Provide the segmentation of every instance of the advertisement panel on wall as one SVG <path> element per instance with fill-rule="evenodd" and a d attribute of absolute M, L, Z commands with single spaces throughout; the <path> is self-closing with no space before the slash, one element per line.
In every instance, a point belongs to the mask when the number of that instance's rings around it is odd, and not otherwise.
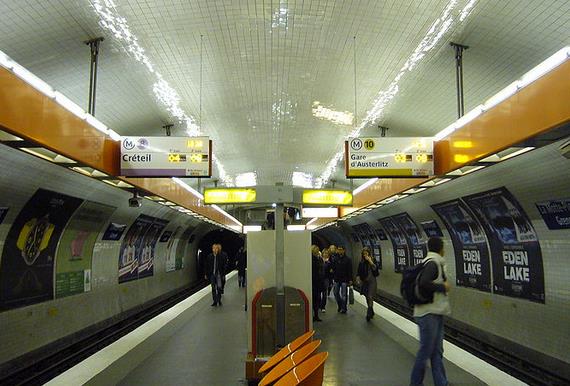
<path fill-rule="evenodd" d="M 103 235 L 102 240 L 114 241 L 118 241 L 121 237 L 125 230 L 127 226 L 126 224 L 122 224 L 116 223 L 111 222 L 108 226 Z"/>
<path fill-rule="evenodd" d="M 4 219 L 8 212 L 9 208 L 7 207 L 0 207 L 0 224 L 2 223 Z"/>
<path fill-rule="evenodd" d="M 456 285 L 466 287 L 475 288 L 487 292 L 491 291 L 491 281 L 489 249 L 488 242 L 482 227 L 465 204 L 465 203 L 458 199 L 438 204 L 432 206 L 433 209 L 442 220 L 451 237 L 454 250 L 456 271 Z"/>
<path fill-rule="evenodd" d="M 493 288 L 495 293 L 544 303 L 545 299 L 544 288 L 544 278 L 541 249 L 536 232 L 528 217 L 516 199 L 505 187 L 496 189 L 464 197 L 463 199 L 472 210 L 483 226 L 490 242 L 492 260 L 493 264 Z"/>
<path fill-rule="evenodd" d="M 176 269 L 176 255 L 177 247 L 180 241 L 181 234 L 181 228 L 179 225 L 174 231 L 170 232 L 166 248 L 166 272 L 175 271 Z"/>
<path fill-rule="evenodd" d="M 140 215 L 129 228 L 121 244 L 119 259 L 119 283 L 130 281 L 138 278 L 138 271 L 139 257 L 142 253 L 143 243 L 144 236 L 152 224 L 153 218 L 145 215 Z"/>
<path fill-rule="evenodd" d="M 427 247 L 424 240 L 423 240 L 419 229 L 408 213 L 405 212 L 391 217 L 393 221 L 403 232 L 407 241 L 410 253 L 410 260 L 407 261 L 411 265 L 418 265 L 427 254 Z"/>
<path fill-rule="evenodd" d="M 138 278 L 152 276 L 154 271 L 154 262 L 156 245 L 163 230 L 168 223 L 168 221 L 156 218 L 152 218 L 152 222 L 144 236 L 142 242 L 142 247 L 141 252 L 138 256 Z"/>
<path fill-rule="evenodd" d="M 361 243 L 363 247 L 368 247 L 372 251 L 372 255 L 373 259 L 377 262 L 380 270 L 382 266 L 382 258 L 379 238 L 376 233 L 368 223 L 361 223 L 363 224 L 358 224 L 352 227 Z"/>
<path fill-rule="evenodd" d="M 429 221 L 421 222 L 421 226 L 428 237 L 443 237 L 443 234 L 439 226 L 435 220 L 431 220 Z"/>
<path fill-rule="evenodd" d="M 539 202 L 535 203 L 537 208 L 548 228 L 552 230 L 570 229 L 570 198 L 568 199 L 554 200 Z"/>
<path fill-rule="evenodd" d="M 61 234 L 70 218 L 84 200 L 47 190 L 39 189 L 24 206 L 14 221 L 5 240 L 0 267 L 0 309 L 5 310 L 42 302 L 53 298 L 54 288 L 54 265 L 56 249 Z"/>
<path fill-rule="evenodd" d="M 410 257 L 410 253 L 407 239 L 404 233 L 394 222 L 392 217 L 386 217 L 378 220 L 385 230 L 392 243 L 394 254 L 394 262 L 395 272 L 403 272 L 404 269 L 409 266 Z"/>
<path fill-rule="evenodd" d="M 56 274 L 55 297 L 58 298 L 90 291 L 91 287 L 91 273 L 93 249 L 98 235 L 105 223 L 116 208 L 93 202 L 86 201 L 76 211 L 69 221 L 61 237 L 57 250 L 56 263 Z"/>

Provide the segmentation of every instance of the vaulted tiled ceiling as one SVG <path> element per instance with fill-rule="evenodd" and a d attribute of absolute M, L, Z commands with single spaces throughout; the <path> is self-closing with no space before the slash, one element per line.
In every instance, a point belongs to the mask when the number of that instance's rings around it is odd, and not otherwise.
<path fill-rule="evenodd" d="M 341 150 L 344 139 L 353 131 L 353 124 L 339 124 L 312 116 L 315 102 L 331 110 L 354 113 L 357 99 L 356 127 L 365 135 L 379 135 L 378 125 L 390 127 L 389 136 L 432 135 L 456 119 L 454 58 L 450 40 L 471 46 L 464 55 L 466 111 L 480 103 L 562 47 L 570 44 L 570 2 L 566 0 L 360 0 L 329 1 L 321 0 L 199 0 L 0 0 L 0 49 L 79 104 L 87 107 L 89 67 L 89 50 L 83 41 L 102 35 L 96 116 L 122 135 L 163 135 L 162 124 L 175 123 L 174 135 L 184 135 L 188 126 L 171 115 L 153 91 L 158 73 L 179 96 L 179 107 L 199 124 L 200 108 L 201 41 L 202 45 L 202 133 L 213 138 L 215 154 L 231 181 L 240 173 L 256 172 L 258 184 L 291 183 L 293 172 L 304 172 L 315 178 L 323 174 L 330 160 Z M 131 46 L 134 38 L 155 72 L 149 71 L 128 48 L 128 43 L 105 24 L 102 12 L 117 18 L 129 30 Z M 331 177 L 338 181 L 337 186 L 349 186 L 340 164 Z M 381 109 L 370 115 L 375 104 Z"/>

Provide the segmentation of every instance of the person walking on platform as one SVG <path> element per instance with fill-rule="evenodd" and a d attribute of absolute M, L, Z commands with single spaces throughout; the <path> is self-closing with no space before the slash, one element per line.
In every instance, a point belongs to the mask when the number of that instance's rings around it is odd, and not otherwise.
<path fill-rule="evenodd" d="M 435 386 L 449 385 L 443 364 L 443 356 L 444 316 L 451 313 L 449 301 L 447 295 L 450 289 L 445 272 L 444 245 L 443 241 L 437 237 L 433 237 L 428 240 L 428 253 L 422 261 L 424 267 L 419 277 L 418 287 L 420 292 L 429 299 L 434 298 L 430 303 L 414 305 L 414 316 L 419 327 L 420 341 L 420 346 L 411 375 L 411 385 L 422 385 L 428 360 L 431 361 L 432 374 Z"/>
<path fill-rule="evenodd" d="M 367 310 L 366 320 L 369 321 L 374 317 L 374 313 L 373 306 L 377 288 L 377 281 L 376 277 L 379 276 L 378 265 L 373 260 L 370 248 L 366 247 L 361 250 L 361 260 L 358 267 L 357 276 L 361 289 L 361 294 L 366 297 L 368 309 Z"/>
<path fill-rule="evenodd" d="M 207 257 L 205 263 L 205 276 L 211 283 L 213 301 L 212 306 L 222 305 L 221 299 L 222 291 L 222 278 L 224 276 L 225 263 L 225 259 L 222 254 L 220 245 L 215 242 L 212 246 L 212 252 Z"/>
<path fill-rule="evenodd" d="M 247 256 L 245 246 L 243 246 L 238 250 L 237 257 L 238 280 L 238 286 L 241 287 L 245 287 L 246 285 L 246 274 L 247 260 Z"/>
<path fill-rule="evenodd" d="M 320 306 L 320 299 L 323 286 L 324 276 L 324 271 L 322 258 L 318 246 L 312 245 L 311 249 L 312 261 L 312 298 L 313 318 L 313 322 L 323 321 L 319 318 L 318 313 Z"/>
<path fill-rule="evenodd" d="M 334 286 L 334 293 L 338 308 L 337 312 L 345 314 L 347 313 L 348 294 L 348 288 L 352 283 L 352 261 L 346 256 L 344 247 L 340 246 L 337 248 L 338 253 L 337 257 L 333 262 L 333 268 L 335 285 Z"/>
<path fill-rule="evenodd" d="M 326 311 L 326 306 L 328 294 L 329 294 L 332 287 L 333 279 L 332 263 L 330 257 L 330 252 L 325 248 L 322 252 L 323 265 L 324 275 L 323 286 L 321 290 L 321 298 L 320 307 L 322 312 L 325 313 Z"/>

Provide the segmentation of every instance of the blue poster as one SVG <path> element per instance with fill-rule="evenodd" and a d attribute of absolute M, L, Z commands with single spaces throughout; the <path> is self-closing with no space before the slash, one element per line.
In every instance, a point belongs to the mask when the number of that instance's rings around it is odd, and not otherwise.
<path fill-rule="evenodd" d="M 9 208 L 5 207 L 0 207 L 0 224 L 2 223 L 7 213 Z"/>
<path fill-rule="evenodd" d="M 427 249 L 426 240 L 423 239 L 417 226 L 408 213 L 405 212 L 397 215 L 392 216 L 393 222 L 402 230 L 405 237 L 406 237 L 410 255 L 409 265 L 412 266 L 419 264 L 427 254 Z"/>
<path fill-rule="evenodd" d="M 570 199 L 563 199 L 559 200 L 554 200 L 535 203 L 537 208 L 548 228 L 552 230 L 570 229 Z"/>
<path fill-rule="evenodd" d="M 111 222 L 108 226 L 103 235 L 102 240 L 119 241 L 126 228 L 126 224 L 120 224 Z"/>
<path fill-rule="evenodd" d="M 404 233 L 394 222 L 392 217 L 386 217 L 378 220 L 388 234 L 392 244 L 394 253 L 394 262 L 395 272 L 403 272 L 403 270 L 409 266 L 410 256 L 410 251 L 407 239 Z"/>
<path fill-rule="evenodd" d="M 432 209 L 438 214 L 450 234 L 454 250 L 454 254 L 456 271 L 456 286 L 469 287 L 488 292 L 491 292 L 491 277 L 489 247 L 488 241 L 481 225 L 470 210 L 463 201 L 458 199 L 432 205 Z"/>
<path fill-rule="evenodd" d="M 428 237 L 443 237 L 443 234 L 439 226 L 435 220 L 431 220 L 429 221 L 421 222 L 421 225 L 424 231 Z"/>
<path fill-rule="evenodd" d="M 522 298 L 541 303 L 545 303 L 544 278 L 541 249 L 536 232 L 531 222 L 517 200 L 504 186 L 496 189 L 468 196 L 463 198 L 483 226 L 490 242 L 493 271 L 493 288 L 495 293 L 513 297 Z"/>

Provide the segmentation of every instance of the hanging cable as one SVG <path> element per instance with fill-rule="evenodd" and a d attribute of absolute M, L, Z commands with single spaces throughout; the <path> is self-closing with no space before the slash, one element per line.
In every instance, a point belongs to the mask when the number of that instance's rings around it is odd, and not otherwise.
<path fill-rule="evenodd" d="M 201 33 L 200 38 L 200 77 L 199 104 L 199 125 L 201 131 L 202 129 L 202 97 L 203 75 L 203 36 Z"/>
<path fill-rule="evenodd" d="M 354 56 L 354 113 L 353 126 L 355 130 L 357 126 L 357 77 L 356 56 L 356 36 L 353 37 L 354 42 L 353 46 Z"/>

